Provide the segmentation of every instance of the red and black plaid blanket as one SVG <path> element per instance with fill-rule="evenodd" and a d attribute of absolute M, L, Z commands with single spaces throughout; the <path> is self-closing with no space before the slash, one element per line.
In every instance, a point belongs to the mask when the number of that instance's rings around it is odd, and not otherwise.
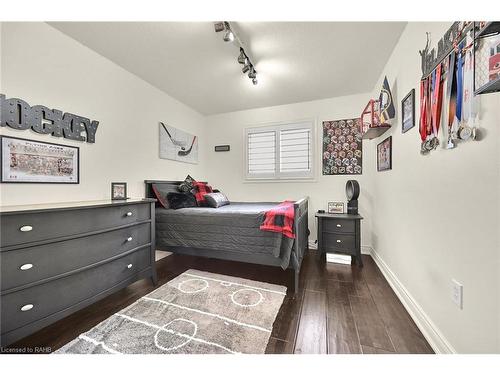
<path fill-rule="evenodd" d="M 294 203 L 291 201 L 285 201 L 265 212 L 264 219 L 262 225 L 259 226 L 261 230 L 281 233 L 285 236 L 291 238 L 296 238 L 293 232 L 294 222 Z"/>

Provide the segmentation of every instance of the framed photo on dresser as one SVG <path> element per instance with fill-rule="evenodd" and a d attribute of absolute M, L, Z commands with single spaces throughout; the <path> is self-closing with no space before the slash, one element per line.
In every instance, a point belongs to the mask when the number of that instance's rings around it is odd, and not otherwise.
<path fill-rule="evenodd" d="M 45 142 L 6 136 L 0 136 L 0 149 L 1 183 L 48 183 L 79 184 L 79 148 L 77 147 Z"/>
<path fill-rule="evenodd" d="M 111 185 L 111 196 L 112 200 L 126 200 L 127 198 L 127 184 L 124 182 L 112 182 Z"/>

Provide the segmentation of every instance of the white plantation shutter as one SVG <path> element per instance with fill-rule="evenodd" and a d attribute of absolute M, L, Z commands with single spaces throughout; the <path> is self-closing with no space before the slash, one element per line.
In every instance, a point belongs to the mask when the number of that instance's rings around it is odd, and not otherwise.
<path fill-rule="evenodd" d="M 281 130 L 280 135 L 280 173 L 286 173 L 297 174 L 310 172 L 312 167 L 311 129 L 305 128 L 299 128 L 297 129 Z"/>
<path fill-rule="evenodd" d="M 246 130 L 247 155 L 247 179 L 273 179 L 296 178 L 313 178 L 313 154 L 314 124 L 312 120 L 308 122 L 281 124 L 263 128 L 252 128 Z"/>
<path fill-rule="evenodd" d="M 261 132 L 249 133 L 247 138 L 248 150 L 248 174 L 256 176 L 263 175 L 274 176 L 276 169 L 276 133 L 273 131 L 269 131 L 265 132 Z"/>

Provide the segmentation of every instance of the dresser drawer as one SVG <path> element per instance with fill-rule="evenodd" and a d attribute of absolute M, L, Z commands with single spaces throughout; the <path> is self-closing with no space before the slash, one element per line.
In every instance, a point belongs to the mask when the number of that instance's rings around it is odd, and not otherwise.
<path fill-rule="evenodd" d="M 1 281 L 1 291 L 5 290 L 75 270 L 118 255 L 122 253 L 151 242 L 150 223 L 143 223 L 126 228 L 103 233 L 92 236 L 87 236 L 75 239 L 8 251 L 0 253 Z"/>
<path fill-rule="evenodd" d="M 323 231 L 329 232 L 344 233 L 355 233 L 355 221 L 351 220 L 345 220 L 339 219 L 329 218 L 322 220 L 323 226 Z"/>
<path fill-rule="evenodd" d="M 323 239 L 322 244 L 324 248 L 323 251 L 337 251 L 355 255 L 356 251 L 356 247 L 355 236 L 351 235 L 331 233 L 327 233 L 323 232 Z"/>
<path fill-rule="evenodd" d="M 91 297 L 110 288 L 151 265 L 150 248 L 146 248 L 100 266 L 92 268 L 67 277 L 16 292 L 1 296 L 1 330 L 3 334 L 15 329 L 53 314 Z"/>
<path fill-rule="evenodd" d="M 125 205 L 113 207 L 67 210 L 32 213 L 19 213 L 7 215 L 2 215 L 1 238 L 1 247 L 28 243 L 36 241 L 46 240 L 73 235 L 105 229 L 150 219 L 150 204 L 136 204 L 134 205 Z"/>

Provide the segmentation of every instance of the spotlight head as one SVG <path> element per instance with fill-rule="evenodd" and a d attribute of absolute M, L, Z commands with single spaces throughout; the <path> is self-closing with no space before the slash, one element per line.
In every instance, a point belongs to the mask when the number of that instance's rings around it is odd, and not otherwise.
<path fill-rule="evenodd" d="M 256 72 L 253 66 L 252 66 L 248 74 L 248 77 L 252 79 L 256 78 Z"/>
<path fill-rule="evenodd" d="M 215 32 L 220 32 L 225 30 L 225 23 L 221 21 L 222 22 L 215 22 L 214 25 Z"/>
<path fill-rule="evenodd" d="M 234 36 L 233 32 L 229 29 L 228 28 L 224 34 L 223 39 L 226 42 L 230 42 L 234 41 Z"/>
<path fill-rule="evenodd" d="M 240 55 L 238 57 L 238 63 L 243 64 L 245 64 L 246 60 L 246 56 L 243 49 L 241 47 L 240 49 Z"/>
<path fill-rule="evenodd" d="M 248 58 L 245 62 L 245 64 L 243 68 L 242 67 L 242 72 L 245 73 L 247 73 L 250 69 L 250 65 L 248 61 Z"/>
<path fill-rule="evenodd" d="M 252 81 L 253 85 L 257 85 L 258 81 L 257 78 L 253 78 Z"/>

